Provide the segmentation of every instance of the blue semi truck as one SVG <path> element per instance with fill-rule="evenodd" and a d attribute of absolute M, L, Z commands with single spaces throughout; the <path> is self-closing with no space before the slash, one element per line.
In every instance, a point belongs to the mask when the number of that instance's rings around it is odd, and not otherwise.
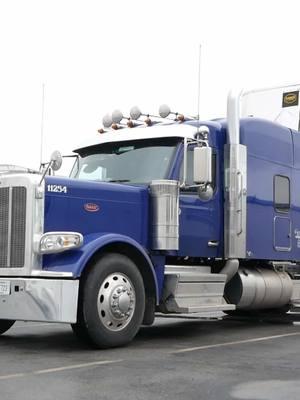
<path fill-rule="evenodd" d="M 77 157 L 70 178 L 53 176 L 15 167 L 2 168 L 0 172 L 0 333 L 6 332 L 16 320 L 40 321 L 70 323 L 76 335 L 98 348 L 121 346 L 131 341 L 141 326 L 153 324 L 156 313 L 181 314 L 220 311 L 243 314 L 267 312 L 281 314 L 298 305 L 300 297 L 300 135 L 298 130 L 256 115 L 242 115 L 241 106 L 245 93 L 232 93 L 228 97 L 227 118 L 203 122 L 176 114 L 174 122 L 166 119 L 170 111 L 165 106 L 161 110 L 162 120 L 151 121 L 147 115 L 146 126 L 140 124 L 140 112 L 135 108 L 126 128 L 122 127 L 122 116 L 105 123 L 106 127 L 112 124 L 112 129 L 104 129 L 96 138 L 75 150 Z M 280 100 L 283 111 L 297 109 L 299 91 L 281 88 Z M 57 153 L 52 158 L 48 168 L 57 169 L 61 160 Z"/>

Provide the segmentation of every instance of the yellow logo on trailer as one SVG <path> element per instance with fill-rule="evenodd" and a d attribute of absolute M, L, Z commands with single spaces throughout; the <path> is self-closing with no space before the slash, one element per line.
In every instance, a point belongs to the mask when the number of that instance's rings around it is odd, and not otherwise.
<path fill-rule="evenodd" d="M 283 100 L 282 107 L 296 106 L 298 105 L 299 97 L 299 92 L 297 91 L 293 92 L 285 93 L 283 95 Z"/>

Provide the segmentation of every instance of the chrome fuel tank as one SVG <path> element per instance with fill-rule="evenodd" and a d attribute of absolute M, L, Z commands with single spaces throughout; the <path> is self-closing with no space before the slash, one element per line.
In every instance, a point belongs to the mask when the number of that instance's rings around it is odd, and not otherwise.
<path fill-rule="evenodd" d="M 293 292 L 293 283 L 288 273 L 265 268 L 249 268 L 241 267 L 238 272 L 230 282 L 226 286 L 225 294 L 227 298 L 231 303 L 236 304 L 237 309 L 253 310 L 258 309 L 279 308 L 289 303 Z"/>

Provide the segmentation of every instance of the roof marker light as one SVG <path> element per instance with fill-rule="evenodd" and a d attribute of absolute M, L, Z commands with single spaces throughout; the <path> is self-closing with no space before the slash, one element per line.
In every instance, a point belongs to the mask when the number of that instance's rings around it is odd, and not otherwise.
<path fill-rule="evenodd" d="M 112 122 L 112 118 L 110 114 L 107 114 L 103 117 L 102 122 L 104 127 L 107 128 L 111 127 L 113 120 Z"/>
<path fill-rule="evenodd" d="M 114 130 L 118 130 L 119 128 L 118 124 L 117 123 L 113 123 L 111 126 L 112 129 Z"/>
<path fill-rule="evenodd" d="M 152 125 L 152 121 L 150 118 L 150 114 L 146 114 L 142 113 L 139 107 L 135 106 L 131 108 L 130 112 L 130 116 L 132 120 L 137 120 L 142 116 L 146 117 L 146 120 L 145 118 L 144 123 L 147 125 L 145 126 L 150 126 Z"/>
<path fill-rule="evenodd" d="M 132 120 L 138 120 L 141 116 L 142 115 L 143 115 L 140 109 L 136 106 L 135 106 L 130 109 L 130 116 Z"/>
<path fill-rule="evenodd" d="M 127 119 L 127 123 L 126 124 L 128 128 L 133 128 L 135 125 L 131 117 L 124 116 L 120 110 L 115 110 L 112 114 L 112 119 L 113 123 L 112 127 L 113 129 L 117 129 L 119 128 L 118 124 L 123 125 L 125 124 L 121 124 L 121 122 L 123 119 Z"/>
<path fill-rule="evenodd" d="M 112 122 L 115 124 L 119 124 L 121 122 L 124 117 L 123 118 L 123 113 L 119 110 L 114 110 L 112 113 Z"/>
<path fill-rule="evenodd" d="M 128 118 L 127 124 L 128 128 L 134 128 L 135 126 L 135 125 L 131 118 Z"/>
<path fill-rule="evenodd" d="M 164 118 L 168 117 L 171 112 L 170 107 L 168 105 L 164 104 L 162 104 L 159 108 L 159 114 L 161 118 Z"/>
<path fill-rule="evenodd" d="M 159 114 L 161 118 L 166 118 L 171 114 L 173 114 L 175 116 L 175 120 L 173 121 L 177 121 L 181 123 L 185 121 L 185 117 L 184 115 L 177 112 L 173 112 L 168 105 L 164 104 L 159 107 Z"/>
<path fill-rule="evenodd" d="M 185 121 L 185 116 L 182 114 L 177 114 L 177 120 L 182 123 L 183 122 Z"/>
<path fill-rule="evenodd" d="M 147 117 L 144 122 L 147 126 L 151 126 L 152 124 L 152 120 L 148 117 Z"/>

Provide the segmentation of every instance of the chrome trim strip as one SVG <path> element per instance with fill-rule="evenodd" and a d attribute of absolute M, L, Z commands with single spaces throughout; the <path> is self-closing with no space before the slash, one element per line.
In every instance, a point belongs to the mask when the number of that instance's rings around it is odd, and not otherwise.
<path fill-rule="evenodd" d="M 187 167 L 187 158 L 188 144 L 188 140 L 185 136 L 184 140 L 184 144 L 183 161 L 183 181 L 181 185 L 183 187 L 185 187 L 186 183 Z"/>
<path fill-rule="evenodd" d="M 247 150 L 246 146 L 240 144 L 240 102 L 244 93 L 241 89 L 240 91 L 231 91 L 228 96 L 227 103 L 227 142 L 224 153 L 225 189 L 224 228 L 224 252 L 226 258 L 246 258 L 246 230 L 247 208 Z"/>
<path fill-rule="evenodd" d="M 7 268 L 11 267 L 10 266 L 11 260 L 11 241 L 12 223 L 12 190 L 13 190 L 12 186 L 10 187 L 9 188 L 9 199 L 8 218 L 8 234 L 7 253 Z"/>
<path fill-rule="evenodd" d="M 226 144 L 224 150 L 225 191 L 224 194 L 225 199 L 224 214 L 224 250 L 226 258 L 246 258 L 246 236 L 247 214 L 247 150 L 246 146 L 239 144 Z"/>
<path fill-rule="evenodd" d="M 31 274 L 31 276 L 45 278 L 73 278 L 74 276 L 75 275 L 71 272 L 65 272 L 42 270 L 33 270 Z"/>

